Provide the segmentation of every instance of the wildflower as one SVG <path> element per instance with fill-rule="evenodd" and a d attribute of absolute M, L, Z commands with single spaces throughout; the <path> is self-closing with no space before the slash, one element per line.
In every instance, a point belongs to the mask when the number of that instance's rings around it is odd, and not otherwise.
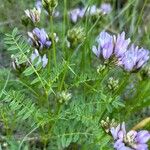
<path fill-rule="evenodd" d="M 112 10 L 112 8 L 110 4 L 108 3 L 103 3 L 102 5 L 101 3 L 100 9 L 103 14 L 109 14 Z"/>
<path fill-rule="evenodd" d="M 125 39 L 125 32 L 121 32 L 123 33 L 117 35 L 117 38 L 116 36 L 112 36 L 106 32 L 104 31 L 102 31 L 96 40 L 98 44 L 97 48 L 96 46 L 91 47 L 94 54 L 98 57 L 102 56 L 105 60 L 109 59 L 113 54 L 114 57 L 115 63 L 117 58 L 117 63 L 118 65 L 123 67 L 126 70 L 132 72 L 137 70 L 141 68 L 149 59 L 149 51 L 144 49 L 145 48 L 140 48 L 140 49 L 133 44 L 128 48 L 129 42 L 130 44 L 130 39 Z"/>
<path fill-rule="evenodd" d="M 32 52 L 31 58 L 30 56 L 32 64 L 35 60 L 36 59 L 37 59 L 36 62 L 35 66 L 37 67 L 38 65 L 42 64 L 42 67 L 45 68 L 48 62 L 48 60 L 46 56 L 46 55 L 45 53 L 43 57 L 40 56 L 38 51 L 36 48 L 33 54 Z"/>
<path fill-rule="evenodd" d="M 28 19 L 29 17 L 30 19 L 33 23 L 38 23 L 40 20 L 40 15 L 41 13 L 38 9 L 34 8 L 31 10 L 27 10 L 29 9 L 25 10 L 26 17 L 27 15 Z"/>
<path fill-rule="evenodd" d="M 104 31 L 102 31 L 98 37 L 96 41 L 97 41 L 98 45 L 98 47 L 94 46 L 93 46 L 92 50 L 94 54 L 98 57 L 100 57 L 100 55 L 102 55 L 104 59 L 108 59 L 112 56 L 114 47 L 113 36 L 112 36 L 106 32 Z"/>
<path fill-rule="evenodd" d="M 119 60 L 118 64 L 124 68 L 125 70 L 130 71 L 135 71 L 139 69 L 148 61 L 149 57 L 149 51 L 142 48 L 140 49 L 133 44 L 131 46 L 124 54 Z"/>
<path fill-rule="evenodd" d="M 77 22 L 79 18 L 83 18 L 84 14 L 85 14 L 85 10 L 83 9 L 77 8 L 72 10 L 69 12 L 69 14 L 70 18 L 73 23 L 76 23 Z"/>
<path fill-rule="evenodd" d="M 121 123 L 123 124 L 120 124 L 116 127 L 112 127 L 110 130 L 111 133 L 115 141 L 114 146 L 115 149 L 118 150 L 148 150 L 148 145 L 146 144 L 150 139 L 150 132 L 145 130 L 139 131 L 140 132 L 134 131 L 132 130 L 127 133 L 126 134 L 125 123 Z"/>
<path fill-rule="evenodd" d="M 127 50 L 128 46 L 130 42 L 130 39 L 127 39 L 126 41 L 125 36 L 125 32 L 121 32 L 123 33 L 117 35 L 117 39 L 114 35 L 115 40 L 115 44 L 114 53 L 117 57 L 121 57 Z"/>
<path fill-rule="evenodd" d="M 32 32 L 28 32 L 28 36 L 30 37 L 30 40 L 35 47 L 41 49 L 43 49 L 45 46 L 47 48 L 51 46 L 51 41 L 49 39 L 47 34 L 44 29 L 35 28 Z"/>

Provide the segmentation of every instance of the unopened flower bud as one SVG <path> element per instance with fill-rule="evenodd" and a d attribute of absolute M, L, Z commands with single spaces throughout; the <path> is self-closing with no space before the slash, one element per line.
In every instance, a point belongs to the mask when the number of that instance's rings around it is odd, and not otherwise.
<path fill-rule="evenodd" d="M 25 12 L 26 16 L 34 23 L 38 23 L 40 21 L 40 17 L 41 13 L 38 9 L 34 8 L 30 10 L 26 9 L 28 10 L 25 10 Z"/>
<path fill-rule="evenodd" d="M 58 0 L 42 0 L 43 8 L 44 6 L 45 10 L 50 14 L 48 15 L 52 15 L 54 11 L 58 4 Z"/>
<path fill-rule="evenodd" d="M 76 27 L 71 29 L 70 29 L 67 34 L 67 39 L 70 44 L 70 47 L 74 48 L 75 47 L 80 44 L 85 40 L 85 33 L 83 28 L 81 27 Z"/>
<path fill-rule="evenodd" d="M 97 67 L 97 73 L 99 74 L 105 70 L 106 66 L 101 64 Z"/>
<path fill-rule="evenodd" d="M 59 93 L 58 92 L 57 98 L 60 104 L 61 103 L 65 103 L 67 105 L 72 96 L 71 93 L 65 92 L 67 91 L 63 91 Z"/>
<path fill-rule="evenodd" d="M 56 33 L 53 33 L 53 36 L 50 32 L 48 35 L 48 36 L 51 41 L 52 41 L 52 38 L 54 38 L 54 42 L 57 43 L 59 40 L 59 38 Z"/>
<path fill-rule="evenodd" d="M 113 77 L 110 77 L 108 81 L 108 84 L 107 85 L 109 89 L 114 91 L 115 90 L 118 88 L 119 81 L 114 79 Z"/>
<path fill-rule="evenodd" d="M 104 129 L 106 133 L 109 133 L 111 128 L 114 127 L 118 126 L 117 125 L 116 121 L 113 119 L 112 120 L 108 117 L 107 116 L 106 120 L 102 120 L 101 123 L 101 125 Z"/>

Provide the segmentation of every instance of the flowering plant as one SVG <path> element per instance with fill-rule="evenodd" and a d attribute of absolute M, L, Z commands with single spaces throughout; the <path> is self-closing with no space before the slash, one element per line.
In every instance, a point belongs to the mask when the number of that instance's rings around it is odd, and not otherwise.
<path fill-rule="evenodd" d="M 127 24 L 122 26 L 118 29 L 119 19 L 116 9 L 122 9 L 119 15 L 126 14 L 125 12 L 127 5 L 120 7 L 113 5 L 115 3 L 94 3 L 82 1 L 82 5 L 69 8 L 71 2 L 54 0 L 36 0 L 35 8 L 23 10 L 24 15 L 21 19 L 24 26 L 20 28 L 14 28 L 12 32 L 7 33 L 4 40 L 5 46 L 11 57 L 11 64 L 9 68 L 1 69 L 1 79 L 5 81 L 1 83 L 1 99 L 0 106 L 1 110 L 2 136 L 2 147 L 5 149 L 37 149 L 60 150 L 92 149 L 111 150 L 148 150 L 150 137 L 150 121 L 149 114 L 147 115 L 149 105 L 150 75 L 150 68 L 149 63 L 150 55 L 149 46 L 144 42 L 142 42 L 134 36 L 139 32 L 135 26 L 133 35 L 128 31 L 133 29 Z M 116 15 L 116 23 L 113 21 Z M 129 7 L 133 3 L 128 3 Z M 142 112 L 146 110 L 146 114 Z"/>

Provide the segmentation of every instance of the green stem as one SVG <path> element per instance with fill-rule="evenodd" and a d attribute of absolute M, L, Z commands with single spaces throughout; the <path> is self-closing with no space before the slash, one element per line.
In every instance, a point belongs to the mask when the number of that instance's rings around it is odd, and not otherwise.
<path fill-rule="evenodd" d="M 55 66 L 56 66 L 56 62 L 57 64 L 56 59 L 56 50 L 54 36 L 54 31 L 53 26 L 54 28 L 53 20 L 53 16 L 50 16 L 50 20 L 51 28 L 52 39 L 53 53 L 53 58 Z M 48 62 L 50 63 L 50 61 Z M 50 65 L 51 64 L 49 64 L 49 65 Z"/>
<path fill-rule="evenodd" d="M 62 48 L 64 56 L 66 56 L 65 52 L 66 54 L 65 50 L 65 34 L 66 30 L 67 18 L 67 0 L 64 0 L 64 6 L 63 19 L 62 32 L 62 38 L 64 41 L 62 41 Z"/>

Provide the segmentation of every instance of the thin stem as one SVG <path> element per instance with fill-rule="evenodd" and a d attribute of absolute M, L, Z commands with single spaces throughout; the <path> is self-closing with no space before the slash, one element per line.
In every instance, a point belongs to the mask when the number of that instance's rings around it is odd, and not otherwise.
<path fill-rule="evenodd" d="M 62 40 L 63 38 L 62 45 L 63 53 L 66 57 L 65 50 L 65 36 L 66 32 L 67 18 L 67 0 L 64 0 L 64 6 L 63 19 L 62 32 Z"/>
<path fill-rule="evenodd" d="M 21 150 L 21 148 L 23 144 L 27 137 L 37 129 L 40 127 L 36 127 L 34 128 L 24 137 L 19 146 L 19 150 Z"/>
<path fill-rule="evenodd" d="M 55 67 L 57 62 L 56 61 L 56 50 L 54 36 L 54 30 L 53 26 L 54 28 L 53 20 L 53 16 L 50 16 L 50 22 L 51 26 L 52 40 L 53 52 L 53 56 Z M 50 61 L 49 60 L 49 62 L 50 62 Z"/>

